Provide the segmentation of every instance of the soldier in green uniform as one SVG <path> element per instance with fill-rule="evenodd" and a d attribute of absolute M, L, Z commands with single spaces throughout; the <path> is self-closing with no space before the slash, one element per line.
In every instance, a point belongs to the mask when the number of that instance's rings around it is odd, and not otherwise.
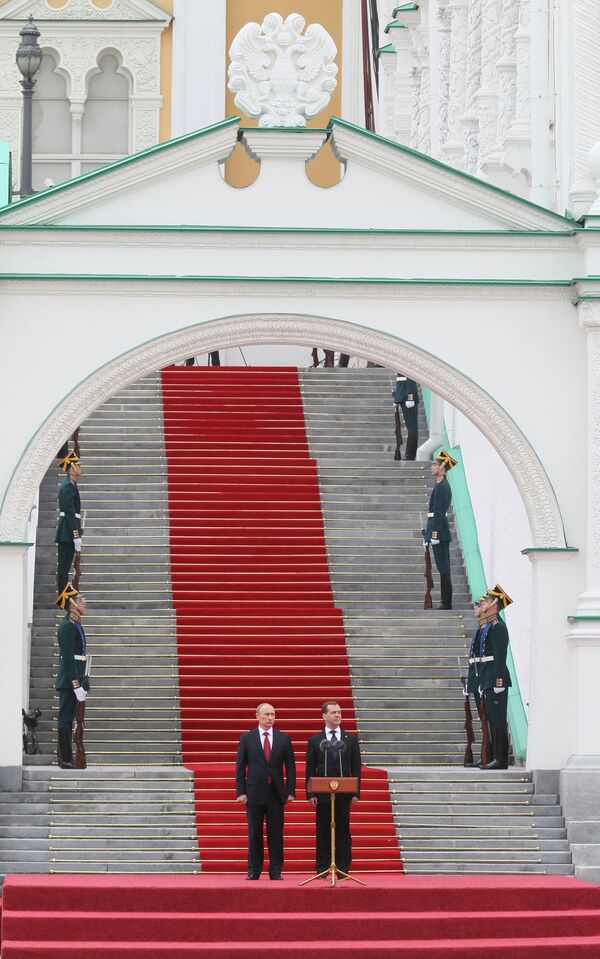
<path fill-rule="evenodd" d="M 419 400 L 417 383 L 403 374 L 397 372 L 395 389 L 393 395 L 394 403 L 401 409 L 407 430 L 407 437 L 405 455 L 405 460 L 415 460 L 418 444 L 418 408 Z"/>
<path fill-rule="evenodd" d="M 481 640 L 479 681 L 480 693 L 485 698 L 491 734 L 493 758 L 491 762 L 482 768 L 491 770 L 508 768 L 508 758 L 509 746 L 507 720 L 508 688 L 513 684 L 506 663 L 509 637 L 506 625 L 498 616 L 499 611 L 513 602 L 501 585 L 497 584 L 486 592 L 480 616 L 489 623 L 489 629 Z"/>
<path fill-rule="evenodd" d="M 81 502 L 77 482 L 83 471 L 79 458 L 74 452 L 70 452 L 59 464 L 59 468 L 68 475 L 60 486 L 58 496 L 59 518 L 55 539 L 57 546 L 57 585 L 58 595 L 62 593 L 68 581 L 69 573 L 75 552 L 81 550 Z"/>
<path fill-rule="evenodd" d="M 481 647 L 492 624 L 486 622 L 483 611 L 487 605 L 487 597 L 484 595 L 474 602 L 474 613 L 477 623 L 477 627 L 473 633 L 469 649 L 469 661 L 466 692 L 473 695 L 478 715 L 481 723 L 489 721 L 482 717 L 480 685 L 481 657 Z M 481 765 L 474 761 L 473 766 Z"/>
<path fill-rule="evenodd" d="M 450 486 L 446 477 L 447 472 L 455 466 L 457 462 L 445 450 L 441 449 L 432 462 L 431 471 L 435 481 L 430 497 L 427 525 L 424 531 L 424 544 L 432 546 L 436 566 L 440 576 L 441 598 L 441 603 L 438 609 L 452 609 L 452 586 L 450 566 L 450 543 L 452 538 L 447 518 L 447 512 L 451 505 L 452 497 Z"/>
<path fill-rule="evenodd" d="M 57 753 L 59 767 L 69 769 L 74 768 L 72 749 L 72 741 L 73 725 L 78 701 L 85 701 L 89 688 L 89 680 L 86 674 L 87 644 L 81 621 L 86 612 L 86 600 L 68 582 L 54 604 L 66 611 L 58 629 L 58 638 L 60 657 L 55 686 L 59 694 L 58 733 L 58 744 Z"/>

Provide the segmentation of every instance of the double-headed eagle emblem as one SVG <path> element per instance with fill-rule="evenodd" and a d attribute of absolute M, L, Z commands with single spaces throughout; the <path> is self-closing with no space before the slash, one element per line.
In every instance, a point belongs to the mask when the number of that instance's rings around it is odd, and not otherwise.
<path fill-rule="evenodd" d="M 335 43 L 327 31 L 319 24 L 311 24 L 302 36 L 305 20 L 300 14 L 291 14 L 284 20 L 277 12 L 265 16 L 262 25 L 250 21 L 239 31 L 230 48 L 229 89 L 235 93 L 235 105 L 249 117 L 260 117 L 258 127 L 306 127 L 306 118 L 313 117 L 326 107 L 337 84 L 336 76 L 338 68 L 333 61 L 337 53 Z"/>

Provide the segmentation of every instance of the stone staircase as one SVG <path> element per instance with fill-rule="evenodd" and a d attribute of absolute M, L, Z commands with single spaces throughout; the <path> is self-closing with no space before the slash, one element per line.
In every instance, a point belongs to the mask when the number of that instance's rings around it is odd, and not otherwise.
<path fill-rule="evenodd" d="M 42 757 L 27 757 L 21 792 L 4 793 L 0 799 L 0 872 L 196 872 L 199 868 L 191 774 L 181 767 L 177 654 L 174 613 L 170 603 L 169 536 L 160 383 L 154 375 L 120 392 L 84 423 L 80 437 L 85 474 L 80 486 L 87 515 L 81 585 L 90 602 L 86 625 L 93 657 L 93 691 L 87 703 L 87 771 L 68 772 L 52 767 L 57 700 L 52 686 L 57 661 L 56 628 L 59 617 L 51 605 L 55 587 L 56 468 L 51 467 L 41 487 L 31 666 L 31 704 L 44 710 L 39 729 Z M 330 569 L 336 601 L 343 610 L 356 710 L 365 762 L 389 769 L 397 830 L 408 872 L 573 872 L 558 797 L 536 793 L 529 774 L 520 768 L 492 774 L 463 769 L 464 717 L 456 656 L 464 662 L 473 616 L 459 546 L 453 546 L 454 611 L 424 611 L 420 512 L 426 514 L 431 481 L 428 464 L 393 461 L 394 435 L 391 374 L 386 370 L 331 370 L 300 373 L 309 439 L 318 463 Z M 427 436 L 421 407 L 420 441 Z"/>
<path fill-rule="evenodd" d="M 125 389 L 102 406 L 80 428 L 80 449 L 85 472 L 80 482 L 82 506 L 86 513 L 80 588 L 89 600 L 85 626 L 93 659 L 92 692 L 86 704 L 86 748 L 88 764 L 164 765 L 181 763 L 177 655 L 175 615 L 171 605 L 166 471 L 159 376 L 153 375 Z M 55 547 L 57 471 L 52 465 L 41 485 L 35 575 L 34 612 L 31 657 L 31 706 L 42 708 L 39 735 L 43 763 L 53 759 L 57 698 L 53 686 L 58 656 L 56 629 L 61 616 L 51 604 L 55 591 Z"/>
<path fill-rule="evenodd" d="M 434 590 L 434 610 L 423 610 L 424 578 L 421 529 L 424 524 L 432 482 L 429 463 L 394 461 L 393 378 L 389 371 L 378 369 L 357 370 L 317 369 L 300 374 L 311 453 L 317 457 L 330 572 L 335 598 L 343 611 L 354 698 L 364 762 L 389 769 L 398 836 L 408 872 L 539 872 L 572 874 L 573 868 L 558 796 L 536 795 L 530 774 L 520 769 L 491 773 L 462 768 L 465 741 L 463 696 L 459 680 L 458 658 L 464 669 L 473 622 L 470 596 L 453 518 L 449 517 L 454 539 L 451 555 L 454 594 L 453 611 L 437 611 L 438 591 Z M 428 435 L 422 404 L 419 428 L 421 443 Z M 476 737 L 480 745 L 480 729 L 475 720 Z M 434 582 L 440 586 L 434 566 Z"/>
<path fill-rule="evenodd" d="M 53 541 L 56 524 L 56 493 L 60 478 L 53 464 L 40 488 L 30 675 L 30 705 L 43 710 L 37 733 L 42 755 L 25 757 L 23 791 L 36 799 L 22 833 L 38 837 L 41 871 L 134 872 L 197 872 L 199 868 L 192 775 L 181 765 L 178 661 L 174 610 L 171 603 L 166 465 L 163 435 L 160 381 L 157 373 L 125 389 L 102 406 L 80 428 L 80 449 L 85 473 L 79 484 L 86 516 L 80 588 L 89 600 L 85 626 L 92 658 L 92 691 L 86 705 L 87 771 L 63 771 L 54 765 L 57 697 L 53 684 L 58 660 L 56 630 L 62 614 L 54 610 L 56 550 Z M 0 863 L 0 870 L 15 871 L 7 853 Z"/>
<path fill-rule="evenodd" d="M 406 871 L 411 874 L 490 873 L 510 873 L 573 874 L 571 853 L 558 796 L 535 793 L 531 774 L 519 768 L 494 773 L 457 767 L 451 770 L 446 767 L 395 767 L 388 770 L 396 826 Z"/>

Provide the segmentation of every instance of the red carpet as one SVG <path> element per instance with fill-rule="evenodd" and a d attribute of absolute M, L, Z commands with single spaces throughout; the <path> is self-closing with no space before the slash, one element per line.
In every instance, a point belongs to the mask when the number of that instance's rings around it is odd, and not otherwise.
<path fill-rule="evenodd" d="M 303 957 L 322 954 L 356 959 L 472 957 L 491 956 L 495 959 L 579 959 L 600 957 L 600 888 L 573 878 L 528 876 L 492 877 L 446 877 L 368 876 L 365 889 L 346 882 L 333 890 L 318 882 L 300 889 L 295 881 L 247 883 L 235 877 L 213 876 L 183 877 L 9 875 L 5 881 L 2 959 L 62 959 L 66 955 L 96 959 L 113 959 L 199 956 L 203 959 L 287 955 Z"/>
<path fill-rule="evenodd" d="M 292 736 L 297 759 L 303 760 L 307 738 L 319 730 L 321 702 L 334 697 L 341 704 L 345 729 L 356 731 L 352 695 L 341 612 L 334 606 L 330 585 L 316 465 L 309 455 L 297 370 L 284 368 L 176 368 L 162 371 L 165 443 L 167 451 L 173 598 L 177 615 L 183 755 L 185 764 L 195 770 L 197 823 L 203 871 L 217 872 L 245 871 L 246 831 L 244 810 L 235 802 L 234 761 L 239 735 L 254 725 L 256 704 L 269 700 L 277 710 L 277 725 Z M 395 835 L 386 773 L 365 769 L 363 797 L 353 813 L 354 869 L 401 871 L 402 864 Z M 302 765 L 298 802 L 286 808 L 286 871 L 310 872 L 314 863 L 314 813 L 304 798 Z"/>

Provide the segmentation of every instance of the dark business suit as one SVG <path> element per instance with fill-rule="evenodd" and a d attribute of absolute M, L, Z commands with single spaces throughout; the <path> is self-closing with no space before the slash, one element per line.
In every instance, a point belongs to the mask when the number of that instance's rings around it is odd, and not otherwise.
<path fill-rule="evenodd" d="M 295 796 L 296 781 L 295 760 L 291 740 L 287 734 L 273 727 L 273 740 L 270 758 L 267 762 L 261 737 L 257 727 L 241 736 L 236 759 L 236 796 L 247 795 L 246 809 L 248 824 L 248 875 L 260 875 L 264 862 L 263 823 L 266 817 L 269 858 L 269 875 L 274 876 L 280 875 L 283 865 L 283 840 L 284 806 L 288 796 Z M 285 765 L 285 783 L 283 769 Z"/>
<path fill-rule="evenodd" d="M 312 798 L 308 788 L 308 779 L 313 776 L 338 775 L 358 777 L 360 794 L 361 758 L 358 740 L 355 736 L 340 728 L 336 731 L 346 746 L 345 751 L 333 756 L 331 750 L 327 755 L 327 765 L 325 765 L 326 753 L 319 748 L 323 739 L 328 738 L 324 729 L 310 738 L 307 745 L 306 768 L 307 797 Z M 339 794 L 335 799 L 336 864 L 342 872 L 349 872 L 352 858 L 352 849 L 350 829 L 350 818 L 351 794 Z M 316 819 L 316 873 L 324 872 L 329 866 L 331 859 L 330 806 L 329 794 L 319 794 L 317 798 Z"/>

